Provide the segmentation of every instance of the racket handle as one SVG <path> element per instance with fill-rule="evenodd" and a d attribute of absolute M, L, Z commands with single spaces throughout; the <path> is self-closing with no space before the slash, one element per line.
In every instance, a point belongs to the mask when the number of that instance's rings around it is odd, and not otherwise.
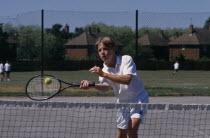
<path fill-rule="evenodd" d="M 90 82 L 89 85 L 89 87 L 95 86 L 95 82 Z M 82 83 L 74 83 L 73 86 L 79 87 L 81 84 Z"/>
<path fill-rule="evenodd" d="M 94 86 L 95 86 L 95 82 L 90 82 L 89 85 L 89 87 Z"/>

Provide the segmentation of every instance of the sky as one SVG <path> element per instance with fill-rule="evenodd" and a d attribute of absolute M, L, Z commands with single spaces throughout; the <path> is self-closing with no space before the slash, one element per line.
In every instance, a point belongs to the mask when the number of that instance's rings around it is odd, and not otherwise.
<path fill-rule="evenodd" d="M 135 10 L 139 10 L 139 27 L 143 27 L 172 28 L 184 28 L 189 27 L 189 24 L 193 24 L 198 27 L 203 27 L 204 23 L 209 16 L 210 18 L 210 0 L 0 0 L 0 23 L 10 23 L 15 25 L 20 24 L 27 25 L 36 24 L 40 25 L 40 13 L 43 8 L 45 12 L 45 27 L 49 27 L 56 23 L 63 24 L 61 25 L 69 24 L 71 27 L 71 31 L 73 31 L 75 27 L 82 27 L 93 22 L 101 22 L 109 25 L 128 26 L 135 30 Z M 115 12 L 119 12 L 116 15 Z M 46 11 L 50 11 L 49 13 Z"/>
<path fill-rule="evenodd" d="M 53 10 L 74 11 L 101 11 L 105 12 L 118 11 L 130 11 L 137 10 L 145 12 L 152 12 L 169 13 L 198 12 L 210 12 L 210 0 L 0 0 L 0 16 L 15 16 L 22 13 L 27 12 L 41 10 L 41 9 L 48 10 Z"/>

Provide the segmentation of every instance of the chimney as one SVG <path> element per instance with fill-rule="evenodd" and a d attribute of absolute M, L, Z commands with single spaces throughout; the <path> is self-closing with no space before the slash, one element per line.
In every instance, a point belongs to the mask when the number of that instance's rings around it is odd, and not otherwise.
<path fill-rule="evenodd" d="M 193 29 L 193 25 L 191 23 L 189 30 L 190 34 L 193 34 L 194 30 Z"/>
<path fill-rule="evenodd" d="M 69 32 L 69 25 L 67 23 L 64 28 L 65 31 L 68 32 Z"/>

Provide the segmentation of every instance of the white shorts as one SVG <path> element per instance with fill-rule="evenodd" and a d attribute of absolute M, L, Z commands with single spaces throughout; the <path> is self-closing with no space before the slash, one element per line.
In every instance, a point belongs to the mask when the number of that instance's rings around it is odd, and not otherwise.
<path fill-rule="evenodd" d="M 134 118 L 141 119 L 142 123 L 143 123 L 144 118 L 147 112 L 146 110 L 134 109 L 119 109 L 117 113 L 117 128 L 123 129 L 127 129 L 128 127 L 128 125 L 130 118 Z"/>

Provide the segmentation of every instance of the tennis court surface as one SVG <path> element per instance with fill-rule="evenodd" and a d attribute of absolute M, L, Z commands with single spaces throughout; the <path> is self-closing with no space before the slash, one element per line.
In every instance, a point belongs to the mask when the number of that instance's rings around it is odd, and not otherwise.
<path fill-rule="evenodd" d="M 126 108 L 130 109 L 131 108 L 147 109 L 147 114 L 143 124 L 140 126 L 139 133 L 140 138 L 210 138 L 210 105 L 198 104 L 126 104 L 104 103 L 80 103 L 58 102 L 44 102 L 22 101 L 10 101 L 0 100 L 0 137 L 3 138 L 71 138 L 113 138 L 117 137 L 116 118 L 116 113 L 118 109 Z"/>

